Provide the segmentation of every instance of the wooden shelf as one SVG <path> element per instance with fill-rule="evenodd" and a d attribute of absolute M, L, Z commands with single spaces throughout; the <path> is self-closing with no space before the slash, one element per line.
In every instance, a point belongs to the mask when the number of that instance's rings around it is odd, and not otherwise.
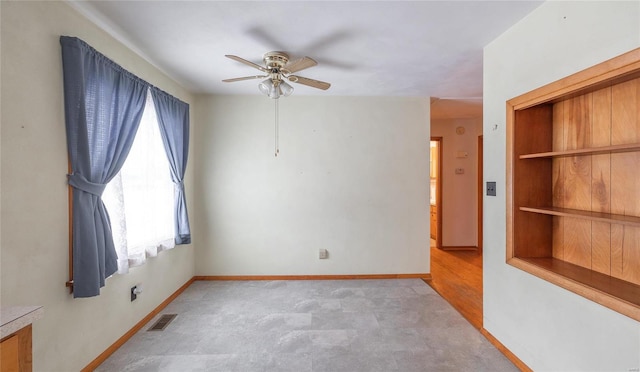
<path fill-rule="evenodd" d="M 554 258 L 519 258 L 520 260 L 534 265 L 547 271 L 588 287 L 600 293 L 623 301 L 632 306 L 640 309 L 640 286 L 634 284 L 626 281 L 585 268 Z"/>
<path fill-rule="evenodd" d="M 545 152 L 521 155 L 518 157 L 521 159 L 547 158 L 572 156 L 579 155 L 586 155 L 610 153 L 631 152 L 636 151 L 640 151 L 640 144 L 636 143 L 631 143 L 629 144 L 625 144 L 608 146 L 588 148 L 560 151 Z"/>
<path fill-rule="evenodd" d="M 507 202 L 506 261 L 511 265 L 634 319 L 640 321 L 640 235 L 640 203 L 635 203 L 640 187 L 637 172 L 640 167 L 640 133 L 635 119 L 640 107 L 637 94 L 640 90 L 640 47 L 625 54 L 507 101 Z"/>
<path fill-rule="evenodd" d="M 557 216 L 584 219 L 594 221 L 618 224 L 632 226 L 640 227 L 640 217 L 597 212 L 572 209 L 555 207 L 520 207 L 519 209 L 522 211 L 543 214 Z"/>

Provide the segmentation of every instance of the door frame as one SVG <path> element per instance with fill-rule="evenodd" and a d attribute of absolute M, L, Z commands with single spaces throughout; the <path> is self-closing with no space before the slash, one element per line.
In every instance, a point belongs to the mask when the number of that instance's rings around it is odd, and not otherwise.
<path fill-rule="evenodd" d="M 443 190 L 442 186 L 443 150 L 443 136 L 430 136 L 430 141 L 434 141 L 438 143 L 437 146 L 438 155 L 437 164 L 436 194 L 437 227 L 436 228 L 436 248 L 442 248 L 442 194 Z"/>
<path fill-rule="evenodd" d="M 478 224 L 478 231 L 477 235 L 478 237 L 477 244 L 478 250 L 478 254 L 482 255 L 483 249 L 483 198 L 484 194 L 483 179 L 483 150 L 484 146 L 483 141 L 483 135 L 478 135 L 478 153 L 477 157 L 478 161 L 478 178 L 477 182 L 478 182 L 477 188 L 478 202 L 477 220 Z"/>

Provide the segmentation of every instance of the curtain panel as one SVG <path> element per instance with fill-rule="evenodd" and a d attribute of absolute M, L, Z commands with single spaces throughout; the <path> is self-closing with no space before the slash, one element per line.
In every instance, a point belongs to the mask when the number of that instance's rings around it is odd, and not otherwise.
<path fill-rule="evenodd" d="M 186 199 L 183 182 L 187 164 L 189 144 L 189 105 L 153 86 L 150 90 L 154 101 L 161 135 L 170 166 L 172 180 L 175 185 L 175 195 L 174 199 L 175 207 L 175 244 L 191 244 L 191 238 Z"/>
<path fill-rule="evenodd" d="M 131 148 L 144 110 L 148 89 L 150 89 L 155 103 L 162 140 L 171 170 L 171 176 L 175 186 L 176 244 L 189 244 L 191 239 L 183 181 L 186 168 L 189 142 L 189 106 L 132 74 L 76 37 L 61 36 L 67 144 L 71 168 L 67 183 L 73 188 L 73 215 L 72 228 L 74 297 L 90 297 L 99 295 L 106 278 L 118 271 L 117 258 L 109 216 L 101 197 L 106 185 L 118 174 Z"/>
<path fill-rule="evenodd" d="M 73 187 L 73 263 L 74 297 L 89 297 L 99 295 L 101 287 L 105 286 L 105 279 L 117 271 L 117 260 L 108 213 L 101 199 L 105 186 L 119 171 L 127 156 L 139 125 L 146 99 L 146 92 L 149 85 L 104 56 L 78 38 L 62 36 L 60 40 L 62 48 L 67 145 L 72 170 L 67 182 Z"/>

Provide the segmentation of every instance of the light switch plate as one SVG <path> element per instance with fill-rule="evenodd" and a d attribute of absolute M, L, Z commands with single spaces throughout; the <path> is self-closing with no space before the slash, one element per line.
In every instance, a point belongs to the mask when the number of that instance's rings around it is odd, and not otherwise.
<path fill-rule="evenodd" d="M 489 196 L 496 196 L 496 182 L 487 182 L 486 185 L 486 195 Z"/>

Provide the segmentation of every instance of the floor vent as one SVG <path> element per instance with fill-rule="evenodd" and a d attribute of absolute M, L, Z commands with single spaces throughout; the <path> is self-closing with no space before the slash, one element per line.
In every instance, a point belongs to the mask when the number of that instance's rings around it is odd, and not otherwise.
<path fill-rule="evenodd" d="M 150 331 L 161 331 L 165 329 L 168 325 L 177 315 L 178 314 L 164 314 L 147 330 Z"/>

